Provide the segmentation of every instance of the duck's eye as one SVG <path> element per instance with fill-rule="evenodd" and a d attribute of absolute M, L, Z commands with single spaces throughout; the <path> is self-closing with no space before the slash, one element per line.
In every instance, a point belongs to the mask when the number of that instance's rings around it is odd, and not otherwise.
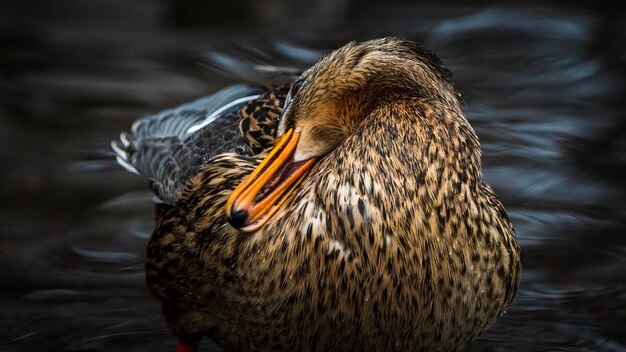
<path fill-rule="evenodd" d="M 290 91 L 290 95 L 293 97 L 297 94 L 302 85 L 304 80 L 302 79 L 300 79 L 293 83 L 293 84 Z"/>
<path fill-rule="evenodd" d="M 284 108 L 285 109 L 289 106 L 295 96 L 298 92 L 304 81 L 303 79 L 300 79 L 293 83 L 291 88 L 287 96 L 285 101 Z"/>

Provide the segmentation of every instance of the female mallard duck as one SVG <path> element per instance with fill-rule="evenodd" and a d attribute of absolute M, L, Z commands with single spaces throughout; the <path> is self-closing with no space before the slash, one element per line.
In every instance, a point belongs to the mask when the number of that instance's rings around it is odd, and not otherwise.
<path fill-rule="evenodd" d="M 324 351 L 328 350 L 383 351 L 389 350 L 450 351 L 459 349 L 487 328 L 513 300 L 521 275 L 520 250 L 507 214 L 490 187 L 482 180 L 479 141 L 464 115 L 461 100 L 450 81 L 450 75 L 438 58 L 425 48 L 401 39 L 388 38 L 350 44 L 324 57 L 293 84 L 283 104 L 286 89 L 267 91 L 240 85 L 176 110 L 140 120 L 114 146 L 120 163 L 148 180 L 164 203 L 159 206 L 156 228 L 148 248 L 147 280 L 150 291 L 162 301 L 166 321 L 179 340 L 177 351 L 192 351 L 203 336 L 208 336 L 227 351 Z"/>

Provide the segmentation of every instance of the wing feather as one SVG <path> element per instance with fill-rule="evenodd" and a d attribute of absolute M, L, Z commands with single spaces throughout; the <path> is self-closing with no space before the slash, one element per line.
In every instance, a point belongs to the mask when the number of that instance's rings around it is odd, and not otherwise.
<path fill-rule="evenodd" d="M 247 85 L 234 85 L 211 95 L 183 105 L 177 108 L 141 118 L 134 122 L 129 132 L 122 132 L 119 139 L 110 143 L 119 164 L 130 172 L 137 173 L 148 183 L 156 195 L 166 203 L 175 204 L 178 198 L 178 194 L 187 181 L 198 172 L 201 166 L 214 156 L 226 152 L 246 152 L 247 144 L 241 135 L 239 128 L 240 119 L 238 109 L 247 102 L 258 97 L 264 90 L 258 87 Z"/>

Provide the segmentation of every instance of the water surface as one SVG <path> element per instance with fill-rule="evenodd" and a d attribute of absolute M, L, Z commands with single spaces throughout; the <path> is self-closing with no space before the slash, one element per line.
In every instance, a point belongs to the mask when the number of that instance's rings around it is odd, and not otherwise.
<path fill-rule="evenodd" d="M 280 4 L 271 0 L 232 4 L 218 9 L 197 1 L 86 1 L 66 0 L 51 2 L 4 2 L 0 7 L 0 166 L 3 172 L 0 193 L 0 347 L 2 351 L 151 351 L 172 349 L 174 342 L 160 316 L 160 305 L 149 297 L 143 278 L 144 251 L 153 224 L 150 194 L 137 178 L 115 165 L 108 143 L 137 118 L 208 94 L 239 81 L 260 83 L 286 79 L 275 75 L 271 67 L 307 68 L 325 52 L 349 41 L 392 35 L 418 40 L 436 52 L 455 74 L 454 81 L 467 102 L 467 116 L 482 142 L 484 173 L 508 210 L 523 249 L 524 273 L 522 285 L 512 306 L 468 351 L 626 351 L 626 184 L 626 127 L 623 96 L 625 12 L 599 8 L 584 8 L 561 5 L 512 7 L 488 3 L 455 6 L 391 4 L 351 1 Z M 209 340 L 202 345 L 205 351 L 219 350 Z"/>

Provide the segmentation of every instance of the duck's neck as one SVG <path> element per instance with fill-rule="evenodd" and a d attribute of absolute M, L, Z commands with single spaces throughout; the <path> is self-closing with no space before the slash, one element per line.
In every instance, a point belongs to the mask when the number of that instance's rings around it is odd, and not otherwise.
<path fill-rule="evenodd" d="M 354 134 L 348 138 L 340 150 L 340 154 L 353 155 L 345 161 L 357 164 L 374 165 L 380 168 L 378 174 L 385 180 L 390 175 L 407 182 L 413 180 L 431 187 L 435 187 L 445 181 L 457 181 L 463 183 L 481 179 L 480 151 L 478 138 L 458 107 L 450 106 L 438 101 L 418 98 L 407 98 L 400 100 L 395 100 L 387 104 L 382 104 L 371 111 L 361 126 L 356 129 Z"/>
<path fill-rule="evenodd" d="M 432 208 L 444 198 L 455 197 L 461 192 L 470 192 L 478 187 L 481 179 L 480 153 L 477 137 L 459 109 L 431 100 L 416 98 L 407 98 L 380 105 L 372 109 L 362 124 L 330 155 L 326 158 L 327 170 L 331 170 L 327 182 L 334 183 L 320 192 L 327 192 L 329 198 L 338 197 L 330 193 L 347 186 L 386 212 L 396 212 L 405 203 L 414 208 Z M 415 209 L 404 209 L 409 212 Z"/>

